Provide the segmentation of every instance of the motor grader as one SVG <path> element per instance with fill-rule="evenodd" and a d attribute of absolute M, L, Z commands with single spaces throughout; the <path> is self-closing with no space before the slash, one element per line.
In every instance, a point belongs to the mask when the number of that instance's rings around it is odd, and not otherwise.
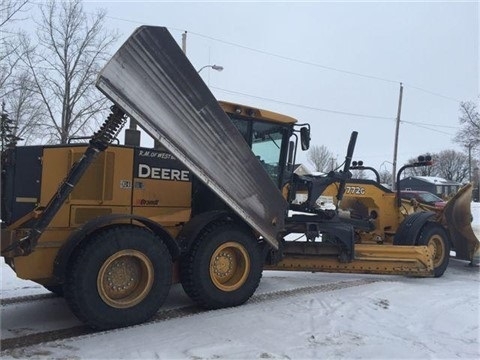
<path fill-rule="evenodd" d="M 217 101 L 166 29 L 161 27 L 143 26 L 136 30 L 98 75 L 97 86 L 113 103 L 110 116 L 86 144 L 11 147 L 2 154 L 2 219 L 1 254 L 18 277 L 34 281 L 63 296 L 76 316 L 94 328 L 105 329 L 135 324 L 148 320 L 162 305 L 173 282 L 180 282 L 188 295 L 200 306 L 212 309 L 239 305 L 247 301 L 257 288 L 263 269 L 440 276 L 443 271 L 436 260 L 438 238 L 453 240 L 456 247 L 463 246 L 473 255 L 479 242 L 470 238 L 452 239 L 451 218 L 459 214 L 458 204 L 466 209 L 466 201 L 457 201 L 450 211 L 438 216 L 423 211 L 407 216 L 399 212 L 394 193 L 380 189 L 381 193 L 363 201 L 368 210 L 364 218 L 342 215 L 348 204 L 352 179 L 350 169 L 357 133 L 352 131 L 343 168 L 321 177 L 295 175 L 293 171 L 298 144 L 304 151 L 309 147 L 310 127 L 287 116 L 243 105 Z M 137 143 L 111 145 L 129 116 L 160 144 L 155 148 L 140 147 Z M 335 198 L 336 209 L 324 209 L 316 203 L 320 195 Z M 304 234 L 304 241 L 289 241 L 291 234 Z M 426 231 L 442 227 L 442 233 Z M 467 188 L 462 199 L 469 197 Z M 297 201 L 304 194 L 307 200 Z"/>

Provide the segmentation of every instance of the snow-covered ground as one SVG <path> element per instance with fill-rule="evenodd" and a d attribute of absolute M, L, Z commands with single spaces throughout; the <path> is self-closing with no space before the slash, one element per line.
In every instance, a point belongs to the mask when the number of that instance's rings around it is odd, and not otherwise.
<path fill-rule="evenodd" d="M 281 359 L 357 358 L 362 359 L 480 359 L 480 279 L 478 267 L 468 267 L 466 262 L 453 260 L 443 277 L 435 279 L 412 278 L 400 276 L 385 276 L 266 271 L 254 298 L 243 306 L 213 311 L 107 332 L 98 333 L 17 349 L 2 355 L 2 359 L 23 358 L 60 359 Z M 46 330 L 65 328 L 80 324 L 60 297 L 37 301 L 1 306 L 1 338 L 5 339 Z M 31 282 L 17 279 L 14 274 L 2 261 L 2 299 L 31 294 L 48 293 L 43 288 Z M 164 308 L 173 308 L 192 304 L 180 286 L 175 284 Z M 298 293 L 256 301 L 257 295 L 298 288 Z M 472 204 L 474 230 L 479 238 L 480 232 L 480 204 Z M 316 286 L 313 291 L 301 291 L 301 287 Z M 341 284 L 329 288 L 328 284 Z"/>
<path fill-rule="evenodd" d="M 472 202 L 471 210 L 473 219 L 472 222 L 472 228 L 477 238 L 480 239 L 480 204 L 479 202 L 475 203 Z"/>

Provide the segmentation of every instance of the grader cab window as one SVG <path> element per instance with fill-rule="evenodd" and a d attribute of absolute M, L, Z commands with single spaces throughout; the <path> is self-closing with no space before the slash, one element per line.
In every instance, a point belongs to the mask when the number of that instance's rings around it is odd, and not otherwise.
<path fill-rule="evenodd" d="M 282 153 L 283 143 L 287 139 L 288 127 L 273 122 L 254 120 L 251 118 L 229 114 L 231 121 L 243 136 L 257 158 L 261 163 L 273 182 L 278 185 L 280 180 L 280 174 L 283 169 L 285 160 L 282 160 Z"/>
<path fill-rule="evenodd" d="M 279 180 L 281 147 L 284 134 L 283 128 L 277 125 L 259 122 L 253 123 L 252 140 L 252 150 L 263 166 L 276 185 Z"/>

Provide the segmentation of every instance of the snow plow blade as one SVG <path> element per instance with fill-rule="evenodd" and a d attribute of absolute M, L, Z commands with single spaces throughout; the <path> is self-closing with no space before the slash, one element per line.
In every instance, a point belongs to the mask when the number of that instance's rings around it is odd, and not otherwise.
<path fill-rule="evenodd" d="M 231 122 L 197 72 L 166 28 L 150 26 L 142 26 L 135 31 L 120 48 L 99 74 L 96 85 L 107 97 L 134 119 L 155 139 L 182 162 L 202 181 L 222 199 L 244 220 L 274 247 L 278 248 L 277 234 L 284 229 L 284 219 L 287 203 L 260 163 L 255 157 L 242 136 Z"/>
<path fill-rule="evenodd" d="M 442 224 L 447 227 L 456 253 L 456 258 L 473 262 L 478 262 L 480 259 L 480 243 L 471 226 L 472 215 L 471 212 L 472 190 L 473 188 L 472 184 L 467 184 L 457 192 L 457 194 L 450 200 L 448 202 L 443 210 L 442 219 Z"/>

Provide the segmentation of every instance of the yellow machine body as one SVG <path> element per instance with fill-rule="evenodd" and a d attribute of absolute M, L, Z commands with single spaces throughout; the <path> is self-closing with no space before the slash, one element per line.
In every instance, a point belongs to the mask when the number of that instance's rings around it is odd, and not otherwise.
<path fill-rule="evenodd" d="M 82 178 L 39 239 L 36 250 L 27 256 L 19 256 L 8 260 L 20 278 L 32 280 L 47 284 L 52 281 L 54 261 L 59 250 L 76 229 L 96 218 L 116 214 L 136 215 L 148 218 L 159 224 L 174 237 L 179 233 L 182 224 L 190 219 L 192 186 L 189 171 L 169 154 L 163 151 L 130 147 L 110 146 L 106 151 L 101 153 Z M 30 201 L 37 210 L 45 207 L 74 163 L 82 156 L 85 150 L 84 146 L 44 147 L 42 157 L 38 159 L 43 170 L 39 175 L 40 191 L 39 198 L 28 198 L 17 197 L 17 201 Z M 7 246 L 27 231 L 28 217 L 34 217 L 37 212 L 33 212 L 18 220 L 2 231 L 2 249 Z M 124 217 L 120 222 L 128 222 Z"/>
<path fill-rule="evenodd" d="M 356 242 L 363 244 L 393 244 L 395 235 L 403 221 L 410 215 L 417 212 L 433 212 L 432 221 L 442 225 L 448 231 L 450 240 L 458 258 L 471 261 L 478 256 L 480 249 L 480 243 L 473 231 L 471 225 L 472 216 L 470 207 L 472 195 L 472 185 L 468 184 L 459 190 L 457 194 L 451 198 L 443 209 L 439 209 L 432 206 L 415 201 L 402 199 L 399 207 L 397 203 L 397 194 L 377 183 L 370 181 L 350 179 L 346 186 L 344 196 L 340 204 L 340 209 L 344 217 L 369 219 L 373 224 L 373 230 L 367 230 L 356 229 Z M 338 204 L 335 199 L 337 192 L 338 184 L 334 183 L 327 187 L 322 194 L 322 201 Z"/>

